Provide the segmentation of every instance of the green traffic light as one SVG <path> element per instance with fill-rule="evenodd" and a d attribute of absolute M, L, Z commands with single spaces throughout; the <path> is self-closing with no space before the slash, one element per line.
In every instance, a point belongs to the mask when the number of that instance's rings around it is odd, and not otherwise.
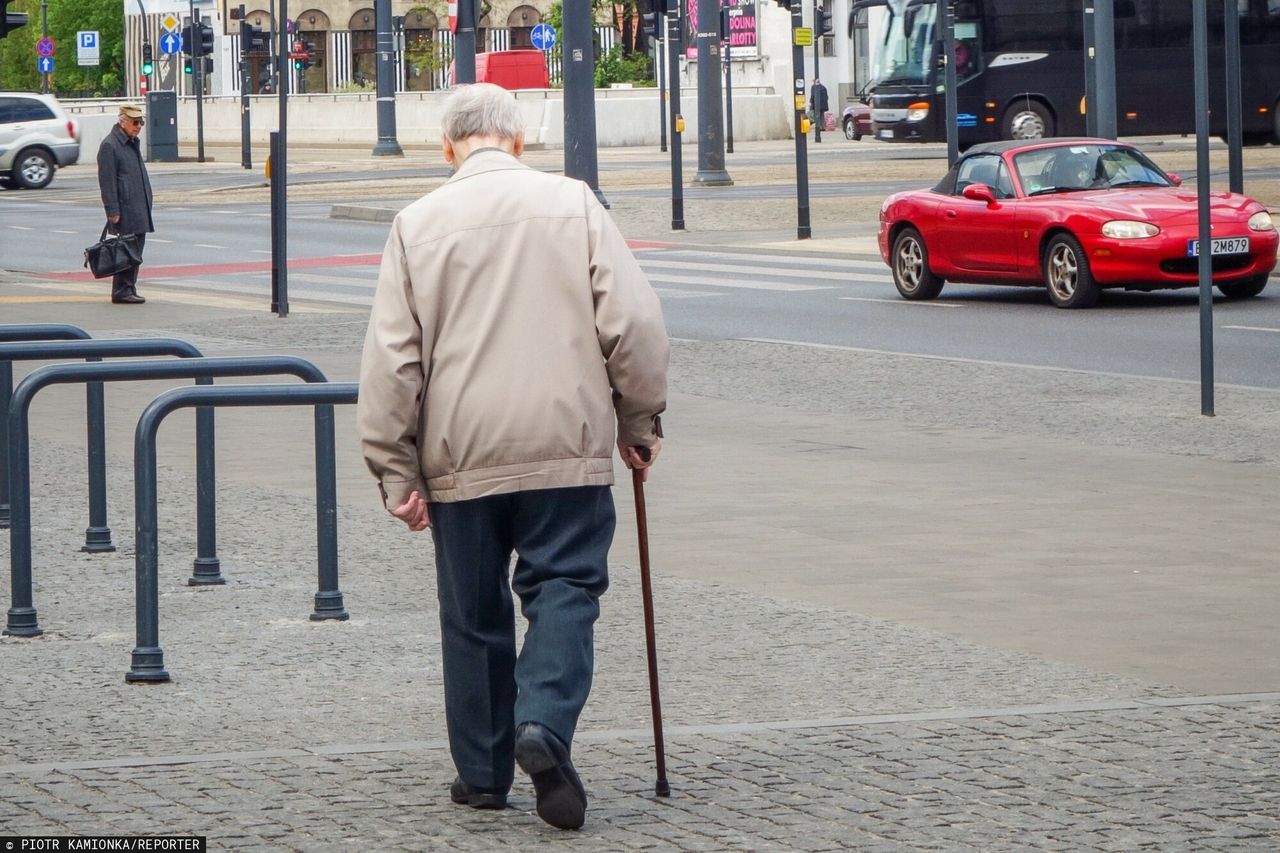
<path fill-rule="evenodd" d="M 153 74 L 154 68 L 153 64 L 147 63 L 142 66 L 142 74 L 149 76 Z"/>

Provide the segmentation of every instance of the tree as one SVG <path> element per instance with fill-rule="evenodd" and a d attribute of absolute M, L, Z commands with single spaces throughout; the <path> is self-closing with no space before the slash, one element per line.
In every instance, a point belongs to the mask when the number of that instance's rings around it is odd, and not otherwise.
<path fill-rule="evenodd" d="M 56 43 L 55 70 L 51 77 L 51 91 L 57 94 L 113 95 L 123 90 L 125 55 L 123 32 L 124 14 L 121 0 L 48 0 L 48 34 Z M 42 32 L 40 0 L 16 0 L 9 10 L 28 13 L 29 24 L 0 41 L 0 87 L 15 90 L 39 90 L 42 79 L 36 68 L 35 44 Z M 98 31 L 100 47 L 100 64 L 96 66 L 79 66 L 76 61 L 76 35 L 77 31 Z"/>

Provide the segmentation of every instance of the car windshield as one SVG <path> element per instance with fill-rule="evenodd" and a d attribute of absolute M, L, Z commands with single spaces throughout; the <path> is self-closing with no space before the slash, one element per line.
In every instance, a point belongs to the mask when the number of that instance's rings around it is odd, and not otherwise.
<path fill-rule="evenodd" d="M 922 3 L 918 0 L 889 0 L 887 17 L 879 50 L 871 76 L 875 86 L 894 85 L 927 85 L 932 79 L 932 63 L 937 5 L 932 2 Z"/>
<path fill-rule="evenodd" d="M 1120 146 L 1083 144 L 1042 148 L 1014 155 L 1014 164 L 1025 192 L 1028 196 L 1096 189 L 1106 189 L 1141 186 L 1173 186 L 1167 176 L 1137 149 Z"/>

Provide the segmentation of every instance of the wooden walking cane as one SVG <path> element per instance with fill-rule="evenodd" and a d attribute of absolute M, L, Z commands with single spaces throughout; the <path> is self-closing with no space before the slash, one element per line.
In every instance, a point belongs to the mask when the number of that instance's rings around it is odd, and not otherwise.
<path fill-rule="evenodd" d="M 644 469 L 632 468 L 634 500 L 636 509 L 648 666 L 649 681 L 654 731 L 657 776 L 655 792 L 658 796 L 670 797 L 670 786 L 666 777 L 664 740 L 661 715 L 652 594 L 649 558 L 647 524 L 643 486 Z M 636 448 L 644 460 L 649 458 L 648 448 Z"/>

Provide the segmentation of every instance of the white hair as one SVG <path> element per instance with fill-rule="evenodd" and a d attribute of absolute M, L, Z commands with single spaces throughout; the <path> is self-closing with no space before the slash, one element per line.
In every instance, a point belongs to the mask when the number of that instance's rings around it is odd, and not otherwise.
<path fill-rule="evenodd" d="M 447 99 L 441 123 L 442 134 L 453 143 L 474 136 L 488 136 L 512 140 L 523 134 L 525 123 L 513 96 L 508 90 L 488 83 L 458 85 Z"/>

